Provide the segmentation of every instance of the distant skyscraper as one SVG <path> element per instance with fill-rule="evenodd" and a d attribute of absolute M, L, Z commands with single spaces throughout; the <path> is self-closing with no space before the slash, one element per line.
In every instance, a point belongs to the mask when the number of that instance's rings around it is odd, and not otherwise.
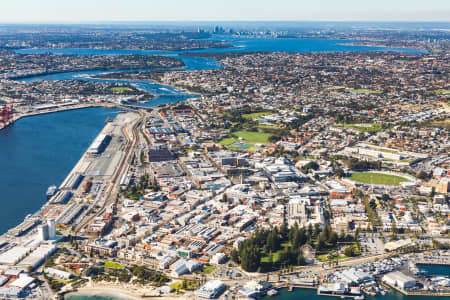
<path fill-rule="evenodd" d="M 50 239 L 54 239 L 56 236 L 56 228 L 55 221 L 54 219 L 50 219 L 47 221 L 48 231 L 48 238 Z"/>

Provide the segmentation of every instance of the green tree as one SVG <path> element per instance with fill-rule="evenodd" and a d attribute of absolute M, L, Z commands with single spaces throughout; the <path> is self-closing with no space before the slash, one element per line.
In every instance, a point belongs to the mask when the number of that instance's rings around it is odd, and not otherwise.
<path fill-rule="evenodd" d="M 235 249 L 233 249 L 231 253 L 231 258 L 233 262 L 238 263 L 239 263 L 239 254 L 237 250 Z"/>

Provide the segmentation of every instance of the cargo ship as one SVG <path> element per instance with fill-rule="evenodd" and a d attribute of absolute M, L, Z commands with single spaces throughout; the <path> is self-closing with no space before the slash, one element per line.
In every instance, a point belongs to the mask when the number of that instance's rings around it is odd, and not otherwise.
<path fill-rule="evenodd" d="M 49 187 L 48 188 L 46 193 L 47 199 L 48 199 L 52 197 L 57 191 L 57 186 L 53 185 Z"/>

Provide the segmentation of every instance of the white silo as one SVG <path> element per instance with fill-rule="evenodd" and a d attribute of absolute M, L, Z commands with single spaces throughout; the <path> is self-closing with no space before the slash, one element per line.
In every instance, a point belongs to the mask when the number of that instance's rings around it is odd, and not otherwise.
<path fill-rule="evenodd" d="M 54 219 L 50 219 L 47 221 L 48 231 L 48 235 L 49 239 L 55 239 L 56 237 L 56 228 L 55 221 Z"/>
<path fill-rule="evenodd" d="M 49 233 L 48 226 L 47 224 L 43 224 L 38 227 L 38 234 L 41 239 L 42 240 L 44 241 L 49 239 Z"/>

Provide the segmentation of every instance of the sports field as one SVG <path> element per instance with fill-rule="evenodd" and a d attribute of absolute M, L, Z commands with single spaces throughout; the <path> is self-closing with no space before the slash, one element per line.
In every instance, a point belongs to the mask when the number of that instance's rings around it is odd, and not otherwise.
<path fill-rule="evenodd" d="M 353 173 L 349 179 L 353 180 L 354 181 L 363 183 L 367 184 L 386 185 L 398 186 L 401 182 L 407 182 L 410 180 L 409 179 L 402 177 L 394 175 L 385 174 L 379 173 L 361 172 L 359 173 Z"/>
<path fill-rule="evenodd" d="M 254 144 L 264 144 L 268 143 L 268 140 L 271 135 L 270 133 L 255 132 L 245 131 L 237 131 L 232 133 L 235 137 L 226 138 L 220 141 L 219 143 L 229 148 L 229 149 L 253 151 Z"/>
<path fill-rule="evenodd" d="M 257 119 L 264 116 L 270 115 L 273 113 L 269 112 L 256 112 L 258 113 L 243 114 L 242 117 L 246 119 Z"/>

